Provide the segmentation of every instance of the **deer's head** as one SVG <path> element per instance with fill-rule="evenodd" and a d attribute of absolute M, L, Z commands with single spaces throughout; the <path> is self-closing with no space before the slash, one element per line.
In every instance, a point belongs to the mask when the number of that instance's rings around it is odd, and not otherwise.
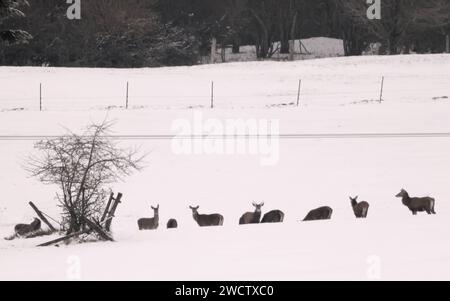
<path fill-rule="evenodd" d="M 262 210 L 260 209 L 264 206 L 264 202 L 260 204 L 254 203 L 251 204 L 256 208 L 256 212 L 257 210 L 258 212 Z"/>
<path fill-rule="evenodd" d="M 349 198 L 351 201 L 352 206 L 355 206 L 357 204 L 358 200 L 358 196 L 354 197 L 353 199 L 353 197 L 349 197 Z"/>
<path fill-rule="evenodd" d="M 195 207 L 189 206 L 189 207 L 192 211 L 194 215 L 197 214 L 198 214 L 198 212 L 199 206 Z"/>
<path fill-rule="evenodd" d="M 408 196 L 408 194 L 405 189 L 403 189 L 395 196 L 398 198 L 402 198 L 406 196 Z"/>
<path fill-rule="evenodd" d="M 155 214 L 158 214 L 159 212 L 159 207 L 160 207 L 158 203 L 157 207 L 155 207 L 151 206 L 151 207 L 154 211 Z"/>

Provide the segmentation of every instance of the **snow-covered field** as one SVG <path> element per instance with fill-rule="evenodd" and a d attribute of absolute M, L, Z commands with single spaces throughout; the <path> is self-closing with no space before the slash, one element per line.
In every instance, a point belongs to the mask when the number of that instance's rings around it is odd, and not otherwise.
<path fill-rule="evenodd" d="M 138 145 L 150 153 L 146 169 L 112 188 L 125 194 L 113 223 L 115 242 L 40 248 L 34 246 L 50 238 L 8 241 L 0 240 L 0 280 L 331 280 L 419 280 L 450 279 L 450 137 L 443 135 L 428 137 L 362 137 L 327 138 L 279 139 L 279 161 L 274 166 L 262 166 L 258 155 L 175 155 L 170 140 L 125 140 L 122 145 Z M 62 133 L 66 127 L 76 131 L 93 121 L 116 119 L 115 131 L 119 135 L 174 134 L 171 130 L 174 121 L 181 118 L 192 120 L 195 112 L 201 112 L 204 119 L 278 120 L 282 135 L 301 134 L 450 133 L 450 55 L 339 58 L 292 62 L 267 62 L 235 63 L 207 66 L 133 70 L 32 68 L 0 68 L 0 188 L 0 238 L 10 235 L 15 224 L 32 220 L 34 214 L 27 203 L 32 200 L 45 212 L 54 217 L 59 214 L 54 200 L 55 187 L 44 186 L 27 176 L 22 167 L 27 156 L 33 149 L 33 141 L 20 139 L 15 136 L 52 135 Z M 278 225 L 237 226 L 239 216 L 252 209 L 251 203 L 265 201 L 263 212 L 280 208 L 286 215 L 285 223 Z M 395 196 L 403 187 L 415 196 L 430 195 L 436 198 L 436 216 L 421 215 L 413 217 Z M 222 213 L 225 218 L 224 227 L 201 229 L 194 224 L 188 205 L 200 205 L 200 213 Z M 138 218 L 153 215 L 149 205 L 161 204 L 161 227 L 155 232 L 138 232 L 136 222 Z M 324 222 L 299 223 L 309 210 L 323 205 L 334 207 L 333 220 Z M 368 220 L 355 220 L 348 198 L 356 194 L 371 204 Z M 176 218 L 181 226 L 176 230 L 164 230 L 168 218 Z M 302 79 L 301 108 L 289 104 L 297 99 L 297 84 Z M 124 110 L 126 81 L 130 82 L 130 110 Z M 215 110 L 209 109 L 211 80 L 215 83 Z M 382 104 L 378 103 L 382 75 L 386 77 Z M 39 82 L 43 84 L 43 112 L 39 112 Z"/>

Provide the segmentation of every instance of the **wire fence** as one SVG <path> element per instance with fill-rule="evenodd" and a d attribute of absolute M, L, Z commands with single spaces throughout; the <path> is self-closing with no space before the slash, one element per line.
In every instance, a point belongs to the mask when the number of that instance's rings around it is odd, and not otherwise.
<path fill-rule="evenodd" d="M 146 109 L 196 109 L 221 108 L 225 109 L 242 108 L 269 108 L 331 106 L 340 106 L 371 103 L 378 103 L 384 101 L 407 102 L 447 100 L 450 96 L 450 75 L 422 76 L 415 75 L 385 76 L 381 75 L 366 77 L 349 76 L 345 78 L 330 75 L 326 78 L 317 78 L 310 76 L 284 79 L 280 77 L 275 80 L 228 79 L 211 80 L 197 79 L 187 82 L 183 80 L 154 80 L 145 81 L 144 79 L 104 82 L 97 86 L 95 80 L 63 83 L 59 81 L 37 82 L 26 84 L 27 89 L 21 89 L 5 86 L 0 89 L 0 111 L 51 111 L 127 109 L 131 110 Z"/>
<path fill-rule="evenodd" d="M 266 138 L 264 139 L 297 140 L 305 140 L 318 139 L 322 140 L 355 139 L 418 139 L 432 138 L 446 139 L 450 138 L 450 132 L 399 132 L 397 133 L 324 133 L 312 134 L 304 133 L 282 134 L 274 135 L 270 134 L 266 135 L 188 135 L 162 134 L 136 135 L 116 135 L 104 136 L 108 139 L 121 141 L 146 140 L 234 140 L 245 139 L 245 140 Z M 0 141 L 35 141 L 48 140 L 60 138 L 60 136 L 54 135 L 0 135 Z"/>

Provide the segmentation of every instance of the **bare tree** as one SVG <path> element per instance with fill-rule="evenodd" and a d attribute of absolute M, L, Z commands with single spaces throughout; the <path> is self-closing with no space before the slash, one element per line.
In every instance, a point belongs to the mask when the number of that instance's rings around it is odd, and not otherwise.
<path fill-rule="evenodd" d="M 249 11 L 254 20 L 256 30 L 254 34 L 256 39 L 255 43 L 257 56 L 259 58 L 266 58 L 271 57 L 273 53 L 274 35 L 274 31 L 273 24 L 275 24 L 276 14 L 273 8 L 273 0 L 250 0 L 248 6 L 249 4 Z"/>
<path fill-rule="evenodd" d="M 382 0 L 381 20 L 369 20 L 367 17 L 367 7 L 365 1 L 353 0 L 337 0 L 338 6 L 342 9 L 342 13 L 353 20 L 356 25 L 364 27 L 381 42 L 383 43 L 388 54 L 397 54 L 401 52 L 409 33 L 412 31 L 416 33 L 419 29 L 442 28 L 449 25 L 450 19 L 450 3 L 446 0 Z"/>
<path fill-rule="evenodd" d="M 258 58 L 266 58 L 270 57 L 279 50 L 283 54 L 289 53 L 293 54 L 294 42 L 298 34 L 298 30 L 302 24 L 302 17 L 307 14 L 307 1 L 303 0 L 248 0 L 248 10 L 254 22 L 255 30 L 257 54 Z M 274 49 L 274 44 L 276 38 L 280 41 L 278 48 Z"/>
<path fill-rule="evenodd" d="M 86 229 L 85 219 L 99 222 L 104 209 L 104 203 L 110 193 L 105 186 L 123 179 L 123 177 L 131 175 L 133 171 L 141 171 L 144 156 L 139 156 L 137 150 L 123 149 L 111 138 L 110 131 L 113 123 L 104 121 L 100 124 L 90 124 L 81 136 L 71 132 L 66 135 L 54 139 L 39 141 L 34 145 L 40 154 L 31 156 L 26 167 L 31 176 L 35 177 L 45 184 L 59 185 L 59 189 L 56 198 L 62 208 L 62 224 L 69 234 Z"/>
<path fill-rule="evenodd" d="M 232 43 L 232 52 L 236 54 L 240 52 L 241 37 L 240 36 L 241 32 L 244 31 L 245 27 L 248 26 L 246 18 L 244 16 L 244 12 L 246 11 L 247 5 L 248 0 L 227 0 L 226 3 L 227 14 L 232 32 L 232 37 L 231 35 Z"/>
<path fill-rule="evenodd" d="M 298 24 L 299 24 L 299 15 L 301 11 L 304 7 L 304 0 L 284 0 L 278 2 L 277 23 L 279 28 L 280 44 L 280 53 L 285 54 L 289 53 L 293 54 L 293 43 L 296 37 Z"/>
<path fill-rule="evenodd" d="M 371 35 L 363 23 L 357 16 L 366 12 L 366 7 L 361 2 L 353 3 L 349 3 L 339 0 L 320 0 L 317 5 L 318 12 L 314 21 L 318 24 L 325 24 L 325 29 L 328 33 L 328 36 L 340 38 L 343 40 L 344 52 L 346 56 L 361 55 L 364 50 L 368 45 L 368 41 L 370 41 L 373 34 Z M 352 9 L 347 8 L 351 5 Z"/>

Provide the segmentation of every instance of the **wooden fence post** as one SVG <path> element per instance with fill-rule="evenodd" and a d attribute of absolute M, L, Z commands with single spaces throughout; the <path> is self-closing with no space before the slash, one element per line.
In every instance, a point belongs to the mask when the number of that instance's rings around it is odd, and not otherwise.
<path fill-rule="evenodd" d="M 41 112 L 42 110 L 42 83 L 40 83 L 39 90 L 39 106 Z"/>
<path fill-rule="evenodd" d="M 126 109 L 128 109 L 129 103 L 129 83 L 127 80 L 126 91 Z"/>
<path fill-rule="evenodd" d="M 111 227 L 112 219 L 113 218 L 118 205 L 121 203 L 122 193 L 118 193 L 117 197 L 114 199 L 115 201 L 112 206 L 110 212 L 108 213 L 108 217 L 105 224 L 105 229 L 108 233 L 109 232 Z"/>
<path fill-rule="evenodd" d="M 379 101 L 380 103 L 383 102 L 383 98 L 384 82 L 384 75 L 382 78 L 381 84 L 380 99 Z"/>
<path fill-rule="evenodd" d="M 112 238 L 99 226 L 85 217 L 83 215 L 82 219 L 87 225 L 90 229 L 98 233 L 101 238 L 107 241 L 114 241 L 113 238 Z"/>
<path fill-rule="evenodd" d="M 57 231 L 53 226 L 42 213 L 35 205 L 33 202 L 29 202 L 29 204 L 36 213 L 41 220 L 47 225 L 52 232 L 56 232 Z"/>
<path fill-rule="evenodd" d="M 211 84 L 211 109 L 215 108 L 214 107 L 214 81 L 212 81 Z"/>
<path fill-rule="evenodd" d="M 45 243 L 39 245 L 36 247 L 45 247 L 50 246 L 57 243 L 67 240 L 71 238 L 76 237 L 83 234 L 87 234 L 93 231 L 91 229 L 87 229 L 85 230 L 68 235 Z"/>
<path fill-rule="evenodd" d="M 298 87 L 297 102 L 297 107 L 301 106 L 300 105 L 300 101 L 301 87 L 302 81 L 300 78 Z"/>
<path fill-rule="evenodd" d="M 102 216 L 101 221 L 102 222 L 104 222 L 110 209 L 111 204 L 113 199 L 114 199 L 114 195 L 113 191 L 110 195 L 110 197 L 108 201 L 107 205 Z"/>

